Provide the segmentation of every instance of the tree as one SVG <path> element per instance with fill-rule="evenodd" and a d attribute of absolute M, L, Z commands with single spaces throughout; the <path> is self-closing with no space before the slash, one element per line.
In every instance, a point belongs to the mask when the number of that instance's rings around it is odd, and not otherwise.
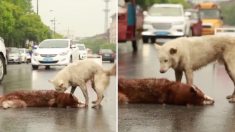
<path fill-rule="evenodd" d="M 41 20 L 40 16 L 33 12 L 32 9 L 31 0 L 0 0 L 0 36 L 4 39 L 6 46 L 9 46 L 24 47 L 26 40 L 28 40 L 33 41 L 37 43 L 45 39 L 50 38 L 52 37 L 50 28 L 44 24 Z M 56 34 L 56 38 L 60 38 L 63 36 L 57 33 Z"/>

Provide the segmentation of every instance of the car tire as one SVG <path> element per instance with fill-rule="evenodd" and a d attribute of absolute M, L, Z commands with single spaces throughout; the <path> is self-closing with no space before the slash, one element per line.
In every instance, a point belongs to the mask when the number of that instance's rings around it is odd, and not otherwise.
<path fill-rule="evenodd" d="M 151 44 L 152 44 L 156 43 L 156 39 L 154 35 L 153 37 L 150 38 L 151 42 Z"/>
<path fill-rule="evenodd" d="M 74 62 L 73 61 L 73 59 L 71 55 L 70 57 L 70 63 Z"/>
<path fill-rule="evenodd" d="M 0 55 L 0 82 L 1 84 L 4 78 L 4 76 L 6 72 L 6 67 L 5 60 L 3 56 L 4 55 Z"/>
<path fill-rule="evenodd" d="M 143 43 L 148 43 L 148 39 L 150 39 L 146 36 L 142 36 L 142 39 Z"/>
<path fill-rule="evenodd" d="M 46 71 L 47 70 L 50 69 L 50 66 L 46 65 L 48 66 L 45 66 Z"/>
<path fill-rule="evenodd" d="M 40 67 L 37 65 L 32 65 L 32 69 L 35 70 L 36 70 Z"/>
<path fill-rule="evenodd" d="M 110 63 L 114 63 L 114 60 L 110 60 Z"/>

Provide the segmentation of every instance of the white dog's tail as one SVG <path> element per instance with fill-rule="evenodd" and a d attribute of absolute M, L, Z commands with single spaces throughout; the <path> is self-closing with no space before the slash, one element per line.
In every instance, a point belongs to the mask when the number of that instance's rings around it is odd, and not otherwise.
<path fill-rule="evenodd" d="M 106 70 L 106 73 L 110 76 L 115 76 L 116 74 L 116 64 L 114 64 L 112 68 L 108 70 Z"/>

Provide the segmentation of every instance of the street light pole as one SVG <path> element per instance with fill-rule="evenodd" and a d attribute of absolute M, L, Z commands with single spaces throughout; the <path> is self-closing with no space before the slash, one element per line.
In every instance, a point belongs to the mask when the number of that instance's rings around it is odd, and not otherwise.
<path fill-rule="evenodd" d="M 37 14 L 38 16 L 39 8 L 38 0 L 37 1 Z"/>

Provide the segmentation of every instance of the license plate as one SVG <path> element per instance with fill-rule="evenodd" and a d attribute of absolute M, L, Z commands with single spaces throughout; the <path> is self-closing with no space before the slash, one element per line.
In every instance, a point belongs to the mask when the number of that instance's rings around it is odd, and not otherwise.
<path fill-rule="evenodd" d="M 105 54 L 104 56 L 109 56 L 109 54 Z"/>
<path fill-rule="evenodd" d="M 43 61 L 47 61 L 48 62 L 53 61 L 53 58 L 49 57 L 45 57 L 43 60 Z"/>
<path fill-rule="evenodd" d="M 156 35 L 162 35 L 162 36 L 170 34 L 168 33 L 170 32 L 166 32 L 162 31 L 163 32 L 155 32 Z"/>

